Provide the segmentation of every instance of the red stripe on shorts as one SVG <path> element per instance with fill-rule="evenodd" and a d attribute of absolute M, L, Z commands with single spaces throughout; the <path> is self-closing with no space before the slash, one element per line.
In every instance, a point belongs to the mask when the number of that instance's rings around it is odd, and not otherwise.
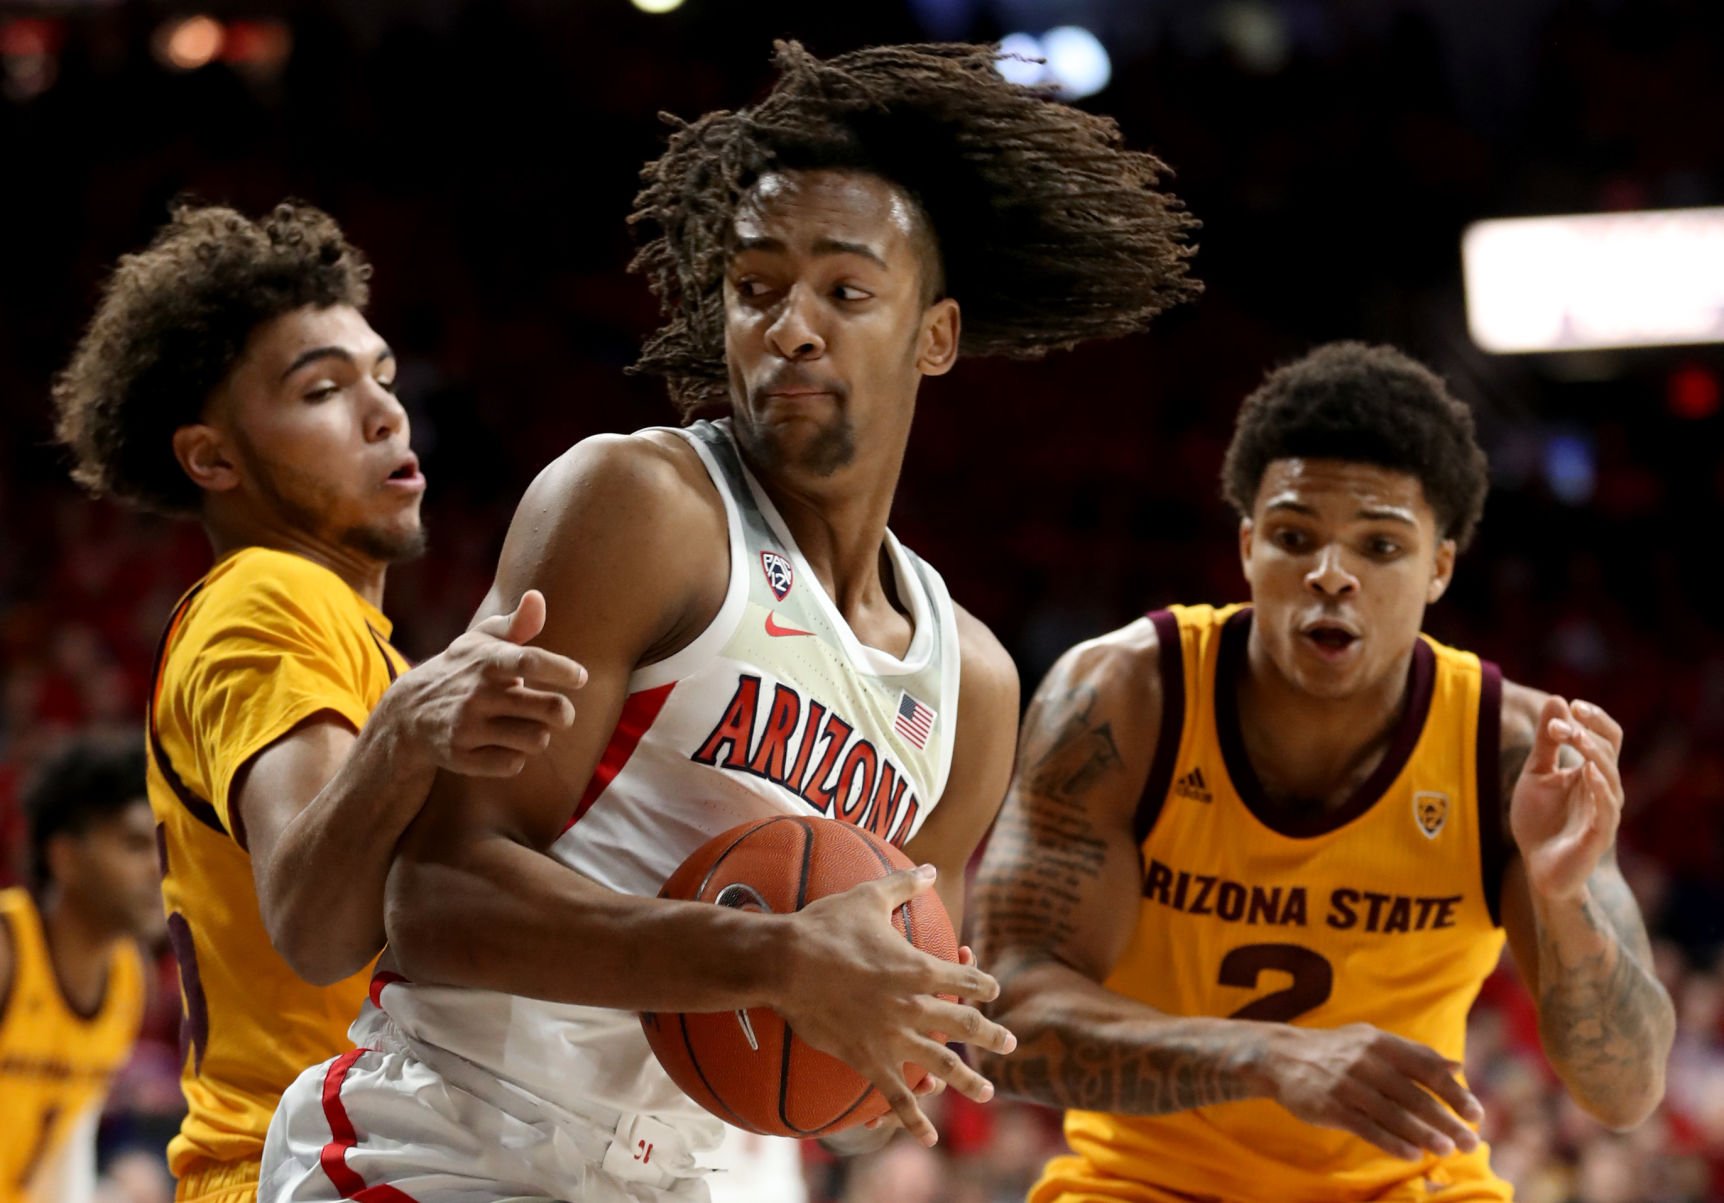
<path fill-rule="evenodd" d="M 587 788 L 563 830 L 567 831 L 575 825 L 622 770 L 636 749 L 640 741 L 656 720 L 676 684 L 672 682 L 654 689 L 641 691 L 628 697 L 600 763 L 595 770 Z"/>
<path fill-rule="evenodd" d="M 357 1144 L 357 1135 L 340 1097 L 340 1090 L 347 1074 L 366 1049 L 354 1049 L 331 1062 L 322 1090 L 322 1105 L 333 1138 L 320 1153 L 320 1166 L 344 1199 L 352 1199 L 360 1203 L 416 1203 L 407 1194 L 391 1186 L 383 1185 L 367 1187 L 359 1174 L 345 1163 L 346 1151 Z"/>

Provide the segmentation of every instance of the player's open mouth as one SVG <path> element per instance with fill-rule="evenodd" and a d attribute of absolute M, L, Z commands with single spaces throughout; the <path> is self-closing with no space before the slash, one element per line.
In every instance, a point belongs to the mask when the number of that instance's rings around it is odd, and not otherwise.
<path fill-rule="evenodd" d="M 1337 658 L 1345 654 L 1359 640 L 1359 636 L 1350 630 L 1337 624 L 1319 623 L 1305 628 L 1300 634 L 1321 654 L 1328 658 Z"/>
<path fill-rule="evenodd" d="M 418 490 L 424 487 L 425 479 L 420 472 L 416 455 L 409 455 L 386 479 L 386 485 L 390 487 Z"/>

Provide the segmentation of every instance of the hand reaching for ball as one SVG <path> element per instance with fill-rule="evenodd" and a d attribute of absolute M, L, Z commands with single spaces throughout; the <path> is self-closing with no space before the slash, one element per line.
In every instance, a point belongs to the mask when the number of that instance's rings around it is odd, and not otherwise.
<path fill-rule="evenodd" d="M 978 1103 L 991 1099 L 993 1086 L 934 1033 L 1005 1055 L 1016 1047 L 1015 1037 L 971 1005 L 997 998 L 998 984 L 961 951 L 959 962 L 946 961 L 914 948 L 892 924 L 893 913 L 934 884 L 933 866 L 899 871 L 810 903 L 793 918 L 799 929 L 775 1007 L 801 1040 L 846 1062 L 878 1089 L 898 1121 L 922 1143 L 933 1146 L 938 1137 L 905 1076 L 905 1065 L 923 1066 L 929 1073 L 926 1081 L 947 1084 Z"/>

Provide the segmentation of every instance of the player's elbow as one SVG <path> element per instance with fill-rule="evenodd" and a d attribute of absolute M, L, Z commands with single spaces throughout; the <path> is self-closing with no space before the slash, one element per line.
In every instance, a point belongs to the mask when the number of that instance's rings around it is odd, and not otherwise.
<path fill-rule="evenodd" d="M 1596 1084 L 1582 1089 L 1571 1083 L 1570 1092 L 1582 1109 L 1603 1125 L 1615 1131 L 1622 1132 L 1636 1128 L 1654 1113 L 1662 1101 L 1665 1089 L 1664 1063 L 1668 1053 L 1667 1047 L 1644 1071 L 1628 1080 L 1618 1080 L 1606 1086 Z"/>
<path fill-rule="evenodd" d="M 1658 1075 L 1658 1080 L 1637 1091 L 1613 1091 L 1607 1097 L 1578 1099 L 1583 1109 L 1604 1126 L 1616 1132 L 1625 1132 L 1638 1127 L 1654 1113 L 1664 1096 L 1662 1075 Z"/>
<path fill-rule="evenodd" d="M 259 894 L 260 914 L 272 945 L 280 957 L 299 978 L 314 986 L 328 986 L 344 980 L 366 967 L 380 950 L 380 943 L 374 940 L 360 940 L 325 914 L 311 914 L 300 899 L 298 906 L 294 895 L 265 891 Z"/>
<path fill-rule="evenodd" d="M 344 943 L 325 923 L 302 921 L 295 916 L 278 911 L 273 915 L 265 914 L 264 923 L 272 945 L 281 958 L 298 977 L 314 986 L 329 986 L 346 979 L 366 967 L 379 951 L 377 947 L 361 948 L 349 941 Z"/>

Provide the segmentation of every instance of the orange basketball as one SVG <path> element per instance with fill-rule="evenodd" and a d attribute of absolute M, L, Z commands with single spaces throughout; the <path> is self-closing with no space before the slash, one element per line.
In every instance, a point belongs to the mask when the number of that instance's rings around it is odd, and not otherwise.
<path fill-rule="evenodd" d="M 753 1008 L 744 1013 L 642 1013 L 646 1037 L 661 1065 L 684 1092 L 718 1117 L 735 1126 L 761 1134 L 807 1139 L 840 1131 L 885 1114 L 889 1105 L 867 1080 L 840 1061 L 803 1043 L 772 1008 Z M 809 902 L 913 865 L 899 850 L 858 827 L 814 816 L 780 816 L 739 825 L 697 848 L 666 882 L 659 896 L 782 913 L 796 912 Z M 893 923 L 915 947 L 949 961 L 957 961 L 957 941 L 949 918 L 937 895 L 930 889 L 894 912 Z M 926 1075 L 920 1067 L 906 1066 L 906 1080 L 913 1089 Z"/>

